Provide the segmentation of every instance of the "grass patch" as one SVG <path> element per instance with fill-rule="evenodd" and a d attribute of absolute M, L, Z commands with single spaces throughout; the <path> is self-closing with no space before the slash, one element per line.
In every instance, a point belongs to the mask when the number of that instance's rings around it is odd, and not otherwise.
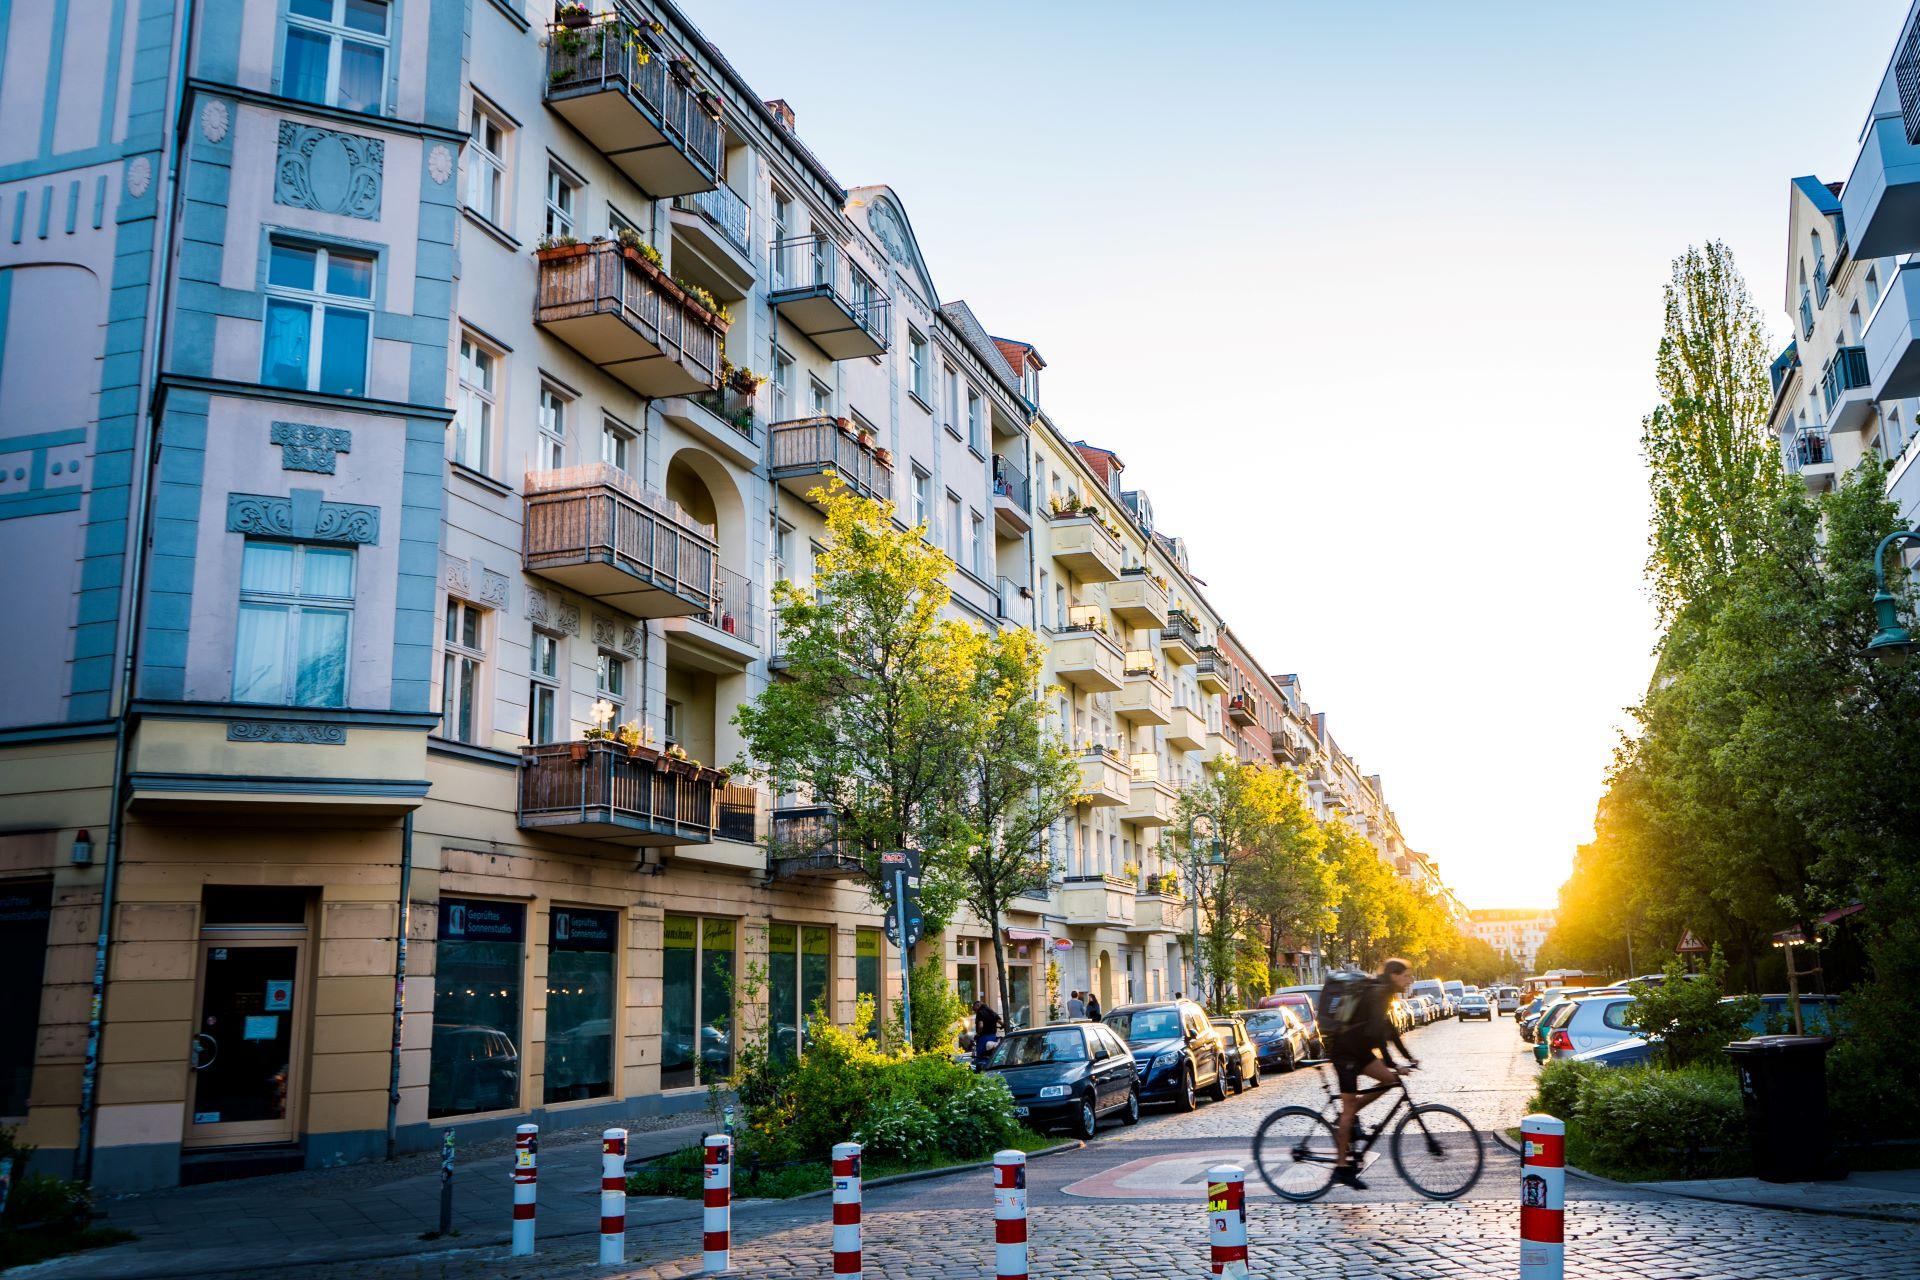
<path fill-rule="evenodd" d="M 732 1188 L 735 1199 L 761 1198 L 784 1199 L 827 1189 L 832 1185 L 829 1160 L 760 1166 L 745 1158 L 734 1166 Z M 703 1194 L 703 1147 L 696 1145 L 674 1151 L 633 1170 L 628 1176 L 629 1195 L 698 1198 Z M 939 1156 L 916 1162 L 876 1159 L 863 1162 L 862 1177 L 866 1181 L 908 1172 L 924 1172 L 977 1163 L 977 1158 Z M 1013 1140 L 1011 1147 L 1030 1153 L 1058 1144 L 1061 1139 L 1026 1130 Z"/>

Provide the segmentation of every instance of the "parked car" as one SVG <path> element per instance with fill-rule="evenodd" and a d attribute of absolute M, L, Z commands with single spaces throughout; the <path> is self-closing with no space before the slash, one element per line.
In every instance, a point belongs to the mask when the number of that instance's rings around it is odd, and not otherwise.
<path fill-rule="evenodd" d="M 1637 1035 L 1624 1018 L 1634 999 L 1626 994 L 1604 994 L 1571 1000 L 1561 1005 L 1550 1021 L 1543 1040 L 1549 1056 L 1554 1059 L 1567 1058 L 1588 1050 L 1602 1048 Z"/>
<path fill-rule="evenodd" d="M 1413 1012 L 1406 998 L 1401 995 L 1394 995 L 1390 1001 L 1389 1016 L 1394 1027 L 1401 1032 L 1411 1030 L 1415 1024 Z"/>
<path fill-rule="evenodd" d="M 1520 1006 L 1519 994 L 1516 988 L 1504 987 L 1498 990 L 1496 999 L 1497 1011 L 1502 1015 L 1516 1014 Z"/>
<path fill-rule="evenodd" d="M 1444 1007 L 1444 998 L 1428 996 L 1421 998 L 1423 1018 L 1425 1023 L 1437 1022 L 1445 1016 Z"/>
<path fill-rule="evenodd" d="M 1258 1002 L 1257 1010 L 1289 1009 L 1305 1030 L 1307 1042 L 1304 1052 L 1299 1057 L 1325 1057 L 1325 1048 L 1317 1020 L 1318 987 L 1310 989 L 1290 989 L 1267 997 Z M 1249 1021 L 1249 1031 L 1255 1031 L 1254 1025 Z"/>
<path fill-rule="evenodd" d="M 1843 1030 L 1840 1018 L 1840 1000 L 1835 996 L 1804 994 L 1799 997 L 1804 1033 L 1810 1035 L 1836 1035 Z M 1759 1011 L 1748 1021 L 1746 1028 L 1749 1035 L 1788 1034 L 1793 1031 L 1790 996 L 1786 994 L 1767 994 L 1759 997 L 1761 1004 Z"/>
<path fill-rule="evenodd" d="M 1409 999 L 1421 996 L 1427 996 L 1439 999 L 1443 994 L 1443 989 L 1440 981 L 1436 979 L 1418 979 L 1410 985 L 1406 994 Z"/>
<path fill-rule="evenodd" d="M 1065 1127 L 1084 1140 L 1094 1136 L 1100 1119 L 1117 1113 L 1126 1124 L 1138 1123 L 1141 1097 L 1134 1058 L 1127 1044 L 1101 1023 L 1072 1023 L 1061 1026 L 1015 1031 L 1000 1039 L 982 1069 L 1002 1077 L 1013 1097 L 1015 1114 L 1036 1128 Z"/>
<path fill-rule="evenodd" d="M 1220 1046 L 1201 1006 L 1186 999 L 1123 1006 L 1106 1014 L 1103 1023 L 1129 1044 L 1138 1072 L 1142 1102 L 1170 1102 L 1183 1111 L 1194 1110 L 1201 1089 L 1216 1102 L 1226 1098 L 1227 1076 L 1222 1067 Z"/>
<path fill-rule="evenodd" d="M 1223 1065 L 1233 1092 L 1237 1094 L 1248 1088 L 1259 1088 L 1261 1069 L 1255 1044 L 1244 1021 L 1239 1016 L 1217 1016 L 1209 1019 L 1221 1047 Z"/>
<path fill-rule="evenodd" d="M 1458 1014 L 1460 1020 L 1479 1019 L 1491 1023 L 1493 1019 L 1493 1007 L 1486 995 L 1476 991 L 1467 993 L 1462 999 Z"/>
<path fill-rule="evenodd" d="M 1303 1024 L 1292 1005 L 1239 1011 L 1238 1015 L 1255 1045 L 1258 1064 L 1262 1069 L 1290 1070 L 1302 1061 L 1322 1056 L 1318 1046 L 1318 1036 Z"/>
<path fill-rule="evenodd" d="M 1517 1012 L 1516 1017 L 1519 1032 L 1523 1040 L 1532 1041 L 1534 1028 L 1550 1003 L 1559 999 L 1565 988 L 1549 988 L 1540 992 Z"/>
<path fill-rule="evenodd" d="M 499 1029 L 478 1024 L 450 1026 L 444 1024 L 434 1027 L 434 1036 L 441 1047 L 432 1060 L 430 1085 L 436 1103 L 444 1099 L 450 1110 L 479 1111 L 511 1106 L 520 1086 L 518 1051 L 512 1039 Z"/>
<path fill-rule="evenodd" d="M 1569 1060 L 1591 1062 L 1608 1067 L 1619 1067 L 1643 1065 L 1653 1060 L 1657 1047 L 1639 1036 L 1630 1036 L 1624 1039 L 1570 1055 Z"/>
<path fill-rule="evenodd" d="M 1457 1013 L 1459 1002 L 1465 992 L 1465 983 L 1459 980 L 1448 980 L 1441 983 L 1445 994 L 1445 1016 L 1450 1016 Z"/>

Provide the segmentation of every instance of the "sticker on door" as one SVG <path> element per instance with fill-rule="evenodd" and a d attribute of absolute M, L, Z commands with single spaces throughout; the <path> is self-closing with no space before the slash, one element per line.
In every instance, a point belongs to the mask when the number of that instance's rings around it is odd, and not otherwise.
<path fill-rule="evenodd" d="M 289 1011 L 291 1006 L 291 997 L 292 979 L 268 980 L 265 985 L 265 999 L 264 1008 L 269 1011 Z"/>

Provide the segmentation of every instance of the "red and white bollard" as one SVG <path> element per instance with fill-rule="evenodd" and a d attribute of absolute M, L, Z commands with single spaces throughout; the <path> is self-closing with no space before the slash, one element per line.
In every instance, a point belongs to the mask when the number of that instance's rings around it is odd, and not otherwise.
<path fill-rule="evenodd" d="M 730 1271 L 730 1220 L 732 1153 L 731 1135 L 719 1134 L 706 1137 L 703 1176 L 704 1200 L 703 1220 L 704 1234 L 703 1271 L 708 1274 L 721 1274 Z"/>
<path fill-rule="evenodd" d="M 1547 1114 L 1532 1114 L 1522 1121 L 1523 1159 L 1520 1222 L 1520 1275 L 1523 1280 L 1561 1280 L 1564 1275 L 1564 1121 Z"/>
<path fill-rule="evenodd" d="M 1248 1278 L 1248 1239 L 1245 1194 L 1245 1173 L 1241 1167 L 1222 1165 L 1210 1169 L 1207 1174 L 1208 1190 L 1209 1233 L 1211 1245 L 1211 1274 L 1241 1280 Z"/>
<path fill-rule="evenodd" d="M 603 1132 L 602 1171 L 600 1205 L 601 1227 L 599 1261 L 602 1265 L 617 1265 L 624 1262 L 625 1247 L 626 1183 L 625 1163 L 628 1132 L 622 1128 L 611 1128 Z"/>
<path fill-rule="evenodd" d="M 993 1272 L 1001 1280 L 1027 1280 L 1027 1153 L 1023 1151 L 995 1151 L 993 1158 Z"/>
<path fill-rule="evenodd" d="M 529 1256 L 534 1253 L 537 1175 L 538 1125 L 524 1124 L 517 1127 L 515 1142 L 515 1158 L 512 1172 L 513 1204 L 511 1239 L 511 1256 Z"/>
<path fill-rule="evenodd" d="M 857 1280 L 862 1275 L 861 1212 L 861 1143 L 837 1143 L 832 1150 L 832 1249 L 834 1278 L 851 1277 Z"/>

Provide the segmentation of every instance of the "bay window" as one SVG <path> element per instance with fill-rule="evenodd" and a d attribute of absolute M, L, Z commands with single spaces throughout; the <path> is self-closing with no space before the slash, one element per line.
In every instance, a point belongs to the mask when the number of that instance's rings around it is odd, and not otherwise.
<path fill-rule="evenodd" d="M 384 108 L 391 8 L 387 0 L 287 0 L 282 63 L 282 90 L 289 98 L 378 115 Z"/>
<path fill-rule="evenodd" d="M 347 661 L 354 588 L 354 553 L 349 549 L 249 540 L 243 550 L 232 693 L 234 702 L 320 707 L 345 706 L 347 699 Z"/>
<path fill-rule="evenodd" d="M 261 380 L 269 385 L 355 396 L 366 395 L 375 262 L 371 254 L 324 246 L 277 242 L 270 246 Z"/>

